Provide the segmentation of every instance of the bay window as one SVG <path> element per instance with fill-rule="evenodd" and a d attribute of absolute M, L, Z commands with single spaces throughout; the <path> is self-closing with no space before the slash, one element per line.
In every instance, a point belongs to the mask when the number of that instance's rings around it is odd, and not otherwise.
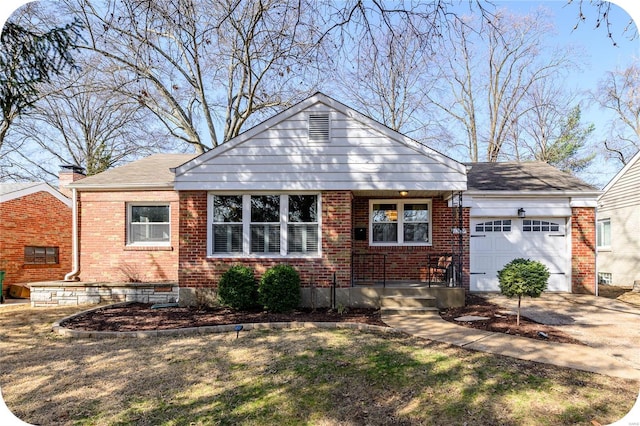
<path fill-rule="evenodd" d="M 431 245 L 431 200 L 417 200 L 370 200 L 370 245 Z"/>
<path fill-rule="evenodd" d="M 319 208 L 320 198 L 318 194 L 301 194 L 283 195 L 279 194 L 239 195 L 209 194 L 209 222 L 208 255 L 216 256 L 318 256 L 320 251 L 320 233 Z"/>

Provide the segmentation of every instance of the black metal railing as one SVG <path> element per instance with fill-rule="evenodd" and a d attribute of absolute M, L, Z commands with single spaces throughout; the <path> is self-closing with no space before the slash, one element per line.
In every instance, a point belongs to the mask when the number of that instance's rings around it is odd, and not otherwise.
<path fill-rule="evenodd" d="M 359 285 L 381 285 L 386 288 L 386 254 L 378 253 L 352 253 L 352 261 L 351 263 L 352 271 L 351 275 L 352 279 L 352 286 Z"/>
<path fill-rule="evenodd" d="M 458 287 L 462 286 L 462 266 L 461 257 L 459 254 L 447 253 L 430 253 L 427 257 L 427 277 L 428 285 L 436 284 L 445 285 L 449 287 Z"/>

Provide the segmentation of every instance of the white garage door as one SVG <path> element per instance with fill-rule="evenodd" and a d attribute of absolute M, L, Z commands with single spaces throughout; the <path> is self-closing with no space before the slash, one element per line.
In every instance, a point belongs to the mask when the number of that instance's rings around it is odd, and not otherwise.
<path fill-rule="evenodd" d="M 549 268 L 550 276 L 547 291 L 570 291 L 570 271 L 569 240 L 566 230 L 566 220 L 562 218 L 543 219 L 497 218 L 477 218 L 471 220 L 470 265 L 471 278 L 470 291 L 499 291 L 497 271 L 503 268 L 505 264 L 516 258 L 525 258 L 542 262 Z"/>

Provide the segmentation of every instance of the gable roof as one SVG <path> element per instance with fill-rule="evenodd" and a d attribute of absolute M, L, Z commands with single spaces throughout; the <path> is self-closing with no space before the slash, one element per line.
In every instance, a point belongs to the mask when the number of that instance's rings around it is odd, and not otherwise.
<path fill-rule="evenodd" d="M 70 184 L 67 188 L 75 188 L 80 191 L 95 190 L 135 190 L 173 189 L 173 183 L 174 175 L 171 169 L 195 157 L 195 154 L 156 154 L 82 179 Z"/>
<path fill-rule="evenodd" d="M 466 189 L 465 167 L 460 163 L 408 137 L 321 93 L 320 92 L 274 116 L 225 143 L 175 168 L 175 189 L 180 190 L 462 190 Z M 320 142 L 309 140 L 307 123 L 309 116 L 321 113 L 330 115 L 330 141 Z"/>
<path fill-rule="evenodd" d="M 603 195 L 605 195 L 627 172 L 630 169 L 640 160 L 640 151 L 638 151 L 611 180 L 607 184 L 603 189 Z"/>
<path fill-rule="evenodd" d="M 468 193 L 489 191 L 494 192 L 516 192 L 521 193 L 534 192 L 538 194 L 556 195 L 562 195 L 578 193 L 582 195 L 596 195 L 600 193 L 598 189 L 582 181 L 571 174 L 563 172 L 544 162 L 537 161 L 533 162 L 511 162 L 495 163 L 487 162 L 465 163 L 469 167 L 468 174 Z"/>
<path fill-rule="evenodd" d="M 43 182 L 29 182 L 25 183 L 0 183 L 0 203 L 5 202 L 30 195 L 39 192 L 46 192 L 55 197 L 68 206 L 71 207 L 72 203 L 70 199 L 47 183 Z"/>

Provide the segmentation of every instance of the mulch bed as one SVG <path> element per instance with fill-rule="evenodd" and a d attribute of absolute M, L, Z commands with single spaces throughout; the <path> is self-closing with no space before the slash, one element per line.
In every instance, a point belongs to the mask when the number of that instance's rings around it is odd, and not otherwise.
<path fill-rule="evenodd" d="M 461 308 L 450 308 L 440 312 L 441 317 L 446 320 L 460 325 L 472 328 L 508 334 L 541 340 L 562 343 L 583 344 L 578 340 L 573 338 L 567 334 L 551 326 L 538 323 L 525 317 L 521 316 L 520 321 L 520 327 L 516 325 L 516 314 L 490 302 L 480 296 L 469 294 L 466 297 L 466 306 Z M 455 321 L 454 319 L 462 316 L 476 316 L 487 317 L 487 320 L 470 321 L 466 322 Z M 540 334 L 544 333 L 547 337 Z"/>
<path fill-rule="evenodd" d="M 353 322 L 387 327 L 381 318 L 380 311 L 376 309 L 362 309 L 350 308 L 341 313 L 328 309 L 302 309 L 287 313 L 270 313 L 262 311 L 238 311 L 226 308 L 171 307 L 152 309 L 151 304 L 134 303 L 116 307 L 106 307 L 82 314 L 65 321 L 60 325 L 72 329 L 90 331 L 136 331 L 174 329 L 217 325 L 278 322 Z M 467 295 L 465 307 L 442 310 L 439 315 L 444 319 L 462 326 L 555 342 L 580 344 L 580 342 L 559 330 L 549 326 L 537 323 L 525 317 L 521 317 L 521 325 L 516 327 L 516 315 L 476 295 Z M 470 322 L 458 322 L 455 318 L 468 315 L 488 317 L 490 319 Z M 541 331 L 548 337 L 543 337 Z"/>
<path fill-rule="evenodd" d="M 82 314 L 63 322 L 61 326 L 77 330 L 96 331 L 136 331 L 169 329 L 231 324 L 263 323 L 270 322 L 354 322 L 382 326 L 388 326 L 381 320 L 379 310 L 373 309 L 349 309 L 343 313 L 330 310 L 298 310 L 288 313 L 271 313 L 260 311 L 237 311 L 226 308 L 214 308 L 200 309 L 192 307 L 172 307 L 152 309 L 151 304 L 133 303 L 124 306 L 103 308 Z"/>

